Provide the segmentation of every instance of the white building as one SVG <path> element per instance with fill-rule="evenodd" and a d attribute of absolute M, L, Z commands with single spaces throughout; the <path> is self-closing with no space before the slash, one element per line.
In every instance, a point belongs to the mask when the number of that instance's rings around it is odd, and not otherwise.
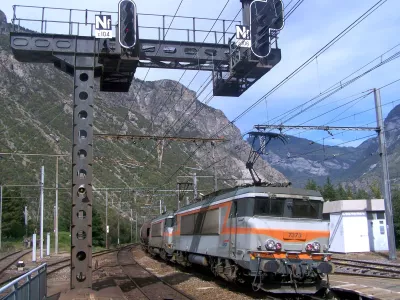
<path fill-rule="evenodd" d="M 329 220 L 330 236 L 330 252 L 346 253 L 353 252 L 363 252 L 388 251 L 387 235 L 384 203 L 384 199 L 372 199 L 370 200 L 341 200 L 324 203 L 323 212 L 325 220 Z"/>

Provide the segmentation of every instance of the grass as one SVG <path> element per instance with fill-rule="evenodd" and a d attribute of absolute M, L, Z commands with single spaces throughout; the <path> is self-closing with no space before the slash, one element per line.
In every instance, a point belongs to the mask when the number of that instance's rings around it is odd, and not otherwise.
<path fill-rule="evenodd" d="M 14 252 L 18 250 L 26 249 L 22 243 L 23 239 L 16 239 L 14 240 L 2 240 L 2 247 L 0 253 L 7 253 Z M 71 249 L 70 232 L 59 231 L 59 252 L 70 252 Z M 50 255 L 54 254 L 55 250 L 55 236 L 53 231 L 50 235 Z M 47 246 L 46 241 L 47 243 L 47 234 L 45 231 L 44 236 L 44 242 L 43 246 L 44 252 L 46 252 Z M 93 247 L 93 252 L 100 251 L 106 249 L 103 247 Z M 37 250 L 39 252 L 40 245 Z M 38 234 L 37 237 L 38 239 Z"/>

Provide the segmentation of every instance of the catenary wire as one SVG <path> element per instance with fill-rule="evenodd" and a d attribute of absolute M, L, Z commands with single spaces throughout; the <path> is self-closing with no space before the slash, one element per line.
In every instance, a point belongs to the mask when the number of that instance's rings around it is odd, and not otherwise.
<path fill-rule="evenodd" d="M 182 113 L 180 118 L 172 125 L 170 126 L 171 130 L 175 124 L 183 117 L 185 112 L 196 102 L 196 98 L 195 98 L 186 110 Z M 201 106 L 199 110 L 195 111 L 194 116 L 188 116 L 192 118 L 191 119 L 195 116 L 199 114 L 202 109 L 204 109 L 204 106 Z M 192 121 L 190 119 L 189 121 L 182 125 L 181 124 L 181 128 L 176 131 L 179 132 Z M 206 101 L 202 103 L 209 103 L 213 97 L 212 95 L 212 97 Z M 205 82 L 212 76 L 210 75 L 206 80 Z M 169 146 L 170 143 L 168 143 L 166 147 Z M 210 79 L 210 81 L 209 84 L 211 81 Z"/>
<path fill-rule="evenodd" d="M 172 95 L 173 92 L 176 88 L 180 82 L 181 79 L 186 72 L 188 70 L 184 70 L 183 74 L 182 74 L 180 79 L 175 85 L 174 89 L 173 89 L 168 97 L 160 107 L 160 109 L 156 116 L 153 120 L 154 121 L 155 119 L 161 111 L 163 106 L 169 99 Z M 209 31 L 203 42 L 204 43 L 212 29 L 213 28 L 229 2 L 229 0 L 228 0 L 223 8 L 219 14 L 218 18 L 215 21 L 213 25 Z M 242 9 L 241 8 L 226 30 L 230 30 L 229 29 L 235 21 L 236 17 L 238 16 Z M 164 123 L 168 116 L 171 110 L 169 110 L 163 120 L 160 127 L 162 128 Z M 166 136 L 173 127 L 172 126 L 176 124 L 176 122 L 173 122 L 175 123 L 171 126 L 169 128 L 166 132 L 165 130 L 164 136 Z M 151 149 L 145 159 L 146 161 L 150 154 L 153 150 L 154 150 L 156 146 Z M 194 76 L 189 84 L 190 85 L 200 71 L 200 69 Z M 175 102 L 178 103 L 179 101 L 183 96 L 182 94 L 181 97 Z M 197 92 L 203 87 L 204 83 L 200 87 Z M 166 143 L 168 144 L 164 147 L 168 147 L 170 143 Z M 218 43 L 222 40 L 222 36 L 218 42 Z M 203 48 L 203 46 L 202 45 L 199 49 Z M 205 91 L 203 89 L 201 92 Z"/>
<path fill-rule="evenodd" d="M 305 67 L 309 62 L 313 60 L 314 57 L 323 53 L 349 32 L 363 20 L 367 17 L 379 7 L 388 0 L 380 0 L 370 8 L 363 14 L 358 18 L 344 30 L 321 49 L 302 65 L 293 72 L 274 88 L 269 92 L 263 96 L 244 111 L 240 114 L 232 121 L 228 124 L 232 124 L 234 123 L 246 114 L 264 99 L 270 95 L 281 86 Z M 163 185 L 166 185 L 181 168 L 177 169 L 166 181 Z M 201 144 L 189 157 L 183 164 L 184 165 L 187 161 L 191 159 L 197 150 L 201 148 Z M 230 125 L 226 125 L 219 129 L 214 136 L 229 126 Z"/>
<path fill-rule="evenodd" d="M 381 62 L 381 63 L 360 75 L 358 76 L 354 79 L 350 80 L 343 85 L 346 86 L 354 82 L 358 79 L 372 71 L 376 69 L 376 68 L 385 64 L 388 62 L 392 61 L 394 59 L 399 57 L 397 52 L 396 54 L 391 57 L 390 57 L 386 60 Z M 321 101 L 332 95 L 335 91 L 330 94 L 322 99 Z M 199 146 L 195 151 L 200 148 Z M 195 153 L 192 153 L 192 157 L 194 154 Z M 184 165 L 186 163 L 185 161 Z M 191 158 L 190 156 L 189 159 Z M 399 52 L 400 54 L 400 51 Z"/>
<path fill-rule="evenodd" d="M 168 28 L 164 36 L 163 35 L 164 40 L 168 32 L 183 2 L 183 0 L 181 0 L 176 10 L 172 20 L 170 23 Z M 138 96 L 145 81 L 149 73 L 151 68 L 148 68 L 148 69 L 142 82 L 137 92 L 134 100 L 137 100 L 137 96 Z M 132 103 L 124 119 L 118 132 L 120 132 L 123 127 L 124 123 L 128 117 L 129 116 L 129 112 L 133 106 L 133 105 L 135 102 L 136 101 L 132 101 Z M 157 55 L 161 47 L 159 47 L 155 55 Z"/>
<path fill-rule="evenodd" d="M 374 106 L 374 108 L 368 109 L 355 114 L 352 114 L 342 118 L 335 121 L 330 122 L 326 123 L 326 125 L 336 123 L 344 120 L 350 118 L 352 118 L 358 115 L 377 109 Z M 204 168 L 203 170 L 206 170 L 223 160 L 227 159 L 227 158 L 231 156 L 229 155 L 226 156 L 214 163 Z M 400 101 L 400 99 L 397 99 L 390 101 L 383 104 L 379 107 L 383 107 L 392 104 L 392 105 L 396 102 Z M 382 89 L 388 86 L 393 83 L 397 82 L 399 80 L 396 80 L 389 84 L 386 84 L 378 89 Z M 331 135 L 334 136 L 339 135 L 344 133 L 346 131 L 341 131 Z M 246 144 L 245 144 L 241 147 L 235 149 L 239 151 L 243 149 Z M 322 139 L 313 141 L 313 143 L 317 143 L 325 138 Z M 304 133 L 309 131 L 303 131 L 298 134 Z M 372 123 L 366 123 L 368 124 L 364 124 L 364 126 L 371 124 Z"/>
<path fill-rule="evenodd" d="M 281 119 L 286 115 L 293 112 L 298 109 L 301 109 L 304 105 L 313 101 L 319 97 L 325 94 L 330 92 L 339 86 L 341 86 L 343 81 L 349 78 L 377 60 L 382 60 L 382 57 L 393 50 L 394 49 L 400 46 L 400 42 L 383 53 L 367 63 L 350 74 L 336 83 L 331 86 L 323 92 L 314 97 L 306 102 L 297 106 L 293 108 L 281 115 L 270 119 L 270 122 L 279 119 Z"/>

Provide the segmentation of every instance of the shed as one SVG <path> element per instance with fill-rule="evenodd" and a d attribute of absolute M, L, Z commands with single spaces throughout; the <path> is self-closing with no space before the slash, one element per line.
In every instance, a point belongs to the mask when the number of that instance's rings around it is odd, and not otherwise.
<path fill-rule="evenodd" d="M 323 210 L 324 219 L 329 221 L 330 238 L 329 241 L 331 252 L 346 253 L 355 252 L 388 251 L 387 232 L 385 214 L 384 199 L 362 199 L 360 200 L 341 200 L 324 203 Z"/>

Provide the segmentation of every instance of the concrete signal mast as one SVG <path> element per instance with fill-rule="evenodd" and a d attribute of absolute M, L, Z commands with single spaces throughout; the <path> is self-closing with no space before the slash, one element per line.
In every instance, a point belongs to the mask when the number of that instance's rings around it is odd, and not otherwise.
<path fill-rule="evenodd" d="M 271 46 L 271 41 L 276 39 L 276 31 L 283 27 L 283 5 L 281 0 L 255 1 L 241 0 L 243 8 L 243 26 L 239 24 L 235 34 L 226 30 L 226 22 L 238 22 L 233 20 L 218 20 L 204 19 L 222 23 L 222 31 L 209 31 L 215 38 L 214 42 L 198 41 L 200 30 L 195 28 L 197 17 L 177 17 L 191 20 L 192 28 L 174 29 L 187 31 L 187 41 L 166 40 L 165 16 L 156 16 L 162 19 L 162 26 L 158 26 L 158 39 L 139 39 L 138 9 L 132 0 L 121 0 L 118 4 L 118 25 L 112 25 L 112 14 L 93 10 L 57 9 L 69 15 L 69 20 L 47 20 L 48 11 L 55 8 L 17 5 L 13 6 L 13 27 L 10 36 L 10 44 L 15 58 L 21 62 L 42 63 L 53 63 L 55 67 L 73 77 L 73 127 L 72 168 L 71 243 L 71 288 L 92 288 L 92 212 L 93 194 L 92 190 L 93 136 L 93 120 L 94 80 L 99 77 L 100 91 L 111 92 L 128 92 L 137 67 L 212 71 L 213 95 L 218 96 L 238 97 L 281 61 L 281 52 L 276 43 Z M 53 22 L 68 24 L 68 34 L 48 33 L 47 26 Z M 26 19 L 19 17 L 19 7 L 33 11 L 40 12 L 41 19 Z M 21 30 L 20 24 L 24 21 L 40 23 L 40 32 Z M 80 34 L 79 28 L 91 28 L 89 36 Z M 73 13 L 85 14 L 84 20 L 75 21 Z M 95 13 L 95 20 L 91 19 L 88 13 Z M 112 38 L 113 30 L 117 37 Z M 218 34 L 222 39 L 217 40 Z"/>

